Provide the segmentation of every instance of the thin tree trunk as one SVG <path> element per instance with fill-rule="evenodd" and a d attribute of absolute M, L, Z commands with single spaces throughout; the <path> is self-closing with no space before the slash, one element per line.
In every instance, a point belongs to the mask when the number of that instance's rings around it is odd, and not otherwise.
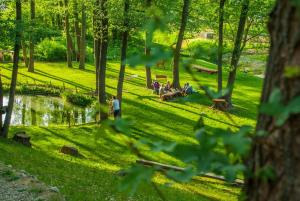
<path fill-rule="evenodd" d="M 249 9 L 249 0 L 243 0 L 239 24 L 235 40 L 234 47 L 231 60 L 231 70 L 230 70 L 228 79 L 227 84 L 228 93 L 226 94 L 225 98 L 229 105 L 229 107 L 232 107 L 232 95 L 235 81 L 236 77 L 236 73 L 239 61 L 241 54 L 241 46 L 243 38 L 244 31 Z"/>
<path fill-rule="evenodd" d="M 34 36 L 33 29 L 35 25 L 35 0 L 30 0 L 30 4 L 31 18 L 31 24 L 32 30 L 30 34 L 29 49 L 30 47 L 29 61 L 28 72 L 34 72 Z"/>
<path fill-rule="evenodd" d="M 181 23 L 177 41 L 175 50 L 174 51 L 174 55 L 173 74 L 173 86 L 175 89 L 179 89 L 180 87 L 179 69 L 180 53 L 184 36 L 184 34 L 188 18 L 189 12 L 190 0 L 184 0 L 184 3 L 182 13 Z"/>
<path fill-rule="evenodd" d="M 224 16 L 224 9 L 225 1 L 227 0 L 220 0 L 219 15 L 219 33 L 218 50 L 218 92 L 221 92 L 222 90 L 222 69 L 223 51 L 223 34 Z"/>
<path fill-rule="evenodd" d="M 21 17 L 21 0 L 16 0 L 16 35 L 14 48 L 13 65 L 13 66 L 10 89 L 9 94 L 9 98 L 7 110 L 3 127 L 2 134 L 3 137 L 7 138 L 10 124 L 11 118 L 14 102 L 15 92 L 17 80 L 18 69 L 19 55 L 21 43 L 22 26 Z"/>
<path fill-rule="evenodd" d="M 298 201 L 300 196 L 300 176 L 299 172 L 300 166 L 300 154 L 299 150 L 300 144 L 300 112 L 289 116 L 286 122 L 281 126 L 276 126 L 274 122 L 274 117 L 268 116 L 263 114 L 259 114 L 256 131 L 265 131 L 269 134 L 264 137 L 256 137 L 254 143 L 248 164 L 249 170 L 253 173 L 261 172 L 264 168 L 271 167 L 276 176 L 272 179 L 264 179 L 247 175 L 246 180 L 247 201 L 263 201 L 267 200 L 278 201 Z M 276 88 L 280 89 L 282 94 L 281 97 L 283 103 L 287 104 L 300 95 L 300 78 L 299 73 L 296 73 L 292 76 L 286 76 L 285 72 L 300 72 L 300 14 L 299 16 L 300 7 L 297 8 L 293 2 L 289 0 L 277 0 L 276 6 L 273 10 L 269 24 L 269 29 L 271 37 L 271 41 L 270 54 L 267 67 L 261 102 L 265 103 L 269 100 L 271 92 Z"/>
<path fill-rule="evenodd" d="M 21 42 L 23 56 L 23 60 L 26 68 L 28 68 L 29 67 L 28 62 L 27 53 L 27 49 L 24 41 Z"/>
<path fill-rule="evenodd" d="M 128 17 L 129 7 L 129 0 L 125 0 L 124 5 L 124 20 L 123 25 L 124 23 L 124 29 L 125 29 L 122 34 L 122 38 L 121 55 L 121 62 L 119 76 L 118 84 L 117 89 L 117 95 L 120 105 L 120 117 L 122 114 L 122 98 L 123 92 L 122 94 L 123 88 L 123 84 L 125 72 L 126 62 L 126 58 L 128 42 L 129 28 L 129 21 Z"/>
<path fill-rule="evenodd" d="M 99 74 L 100 64 L 101 40 L 101 20 L 100 16 L 101 10 L 101 5 L 100 0 L 96 0 L 95 3 L 95 7 L 93 13 L 93 23 L 94 41 L 94 58 L 96 74 L 96 90 L 95 92 L 97 96 L 99 93 Z"/>
<path fill-rule="evenodd" d="M 84 3 L 82 3 L 82 22 L 81 35 L 80 46 L 81 44 L 80 51 L 80 63 L 79 68 L 81 69 L 85 69 L 85 65 L 86 49 L 86 8 Z"/>
<path fill-rule="evenodd" d="M 68 67 L 72 68 L 72 42 L 70 32 L 69 17 L 68 4 L 68 0 L 65 0 L 65 28 L 66 38 L 67 54 L 67 61 Z"/>
<path fill-rule="evenodd" d="M 149 33 L 148 29 L 147 31 L 146 29 L 145 42 L 145 53 L 146 57 L 149 57 L 151 54 L 151 49 L 152 37 L 153 33 Z M 152 87 L 152 81 L 151 70 L 151 66 L 147 65 L 145 66 L 146 76 L 146 84 L 147 88 L 151 89 Z M 152 0 L 146 0 L 146 7 L 148 10 L 151 6 Z"/>
<path fill-rule="evenodd" d="M 78 62 L 80 59 L 80 42 L 81 34 L 79 26 L 79 22 L 78 9 L 78 0 L 74 0 L 73 4 L 74 16 L 74 25 L 76 37 L 77 51 L 77 58 L 76 58 Z"/>
<path fill-rule="evenodd" d="M 106 100 L 106 67 L 107 59 L 108 39 L 108 21 L 107 4 L 107 0 L 101 0 L 101 10 L 103 14 L 103 18 L 101 19 L 102 23 L 102 31 L 101 44 L 100 59 L 99 80 L 99 92 L 98 97 L 99 95 L 100 111 L 100 121 L 106 120 L 108 117 L 108 110 Z"/>

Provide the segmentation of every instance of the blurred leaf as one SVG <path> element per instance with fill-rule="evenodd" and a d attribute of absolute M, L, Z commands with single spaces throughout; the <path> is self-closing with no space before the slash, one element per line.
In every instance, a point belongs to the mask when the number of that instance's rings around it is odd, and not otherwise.
<path fill-rule="evenodd" d="M 168 177 L 178 182 L 189 182 L 192 178 L 192 177 L 196 175 L 196 174 L 195 170 L 191 167 L 187 167 L 189 168 L 185 168 L 183 172 L 176 171 L 172 170 L 167 171 L 167 173 L 166 173 Z"/>

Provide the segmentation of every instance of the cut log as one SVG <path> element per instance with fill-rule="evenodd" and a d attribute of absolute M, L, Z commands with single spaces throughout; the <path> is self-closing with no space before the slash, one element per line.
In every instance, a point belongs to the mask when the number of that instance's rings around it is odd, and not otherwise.
<path fill-rule="evenodd" d="M 163 79 L 167 80 L 167 75 L 157 75 L 155 76 L 156 80 Z"/>
<path fill-rule="evenodd" d="M 212 69 L 207 68 L 195 65 L 192 67 L 197 70 L 199 72 L 204 72 L 210 74 L 214 74 L 218 73 L 218 70 Z"/>
<path fill-rule="evenodd" d="M 70 146 L 64 145 L 61 149 L 61 153 L 63 153 L 67 155 L 78 157 L 80 156 L 78 149 L 75 148 Z"/>
<path fill-rule="evenodd" d="M 226 100 L 224 99 L 213 99 L 213 105 L 212 107 L 219 110 L 226 111 L 228 108 L 228 104 Z"/>
<path fill-rule="evenodd" d="M 170 165 L 160 163 L 153 161 L 146 160 L 140 159 L 139 159 L 135 161 L 137 164 L 141 164 L 145 166 L 154 167 L 158 167 L 161 171 L 165 171 L 172 170 L 180 172 L 184 171 L 184 168 Z M 209 178 L 215 179 L 223 181 L 226 181 L 224 177 L 225 176 L 214 175 L 216 174 L 210 173 L 205 173 L 207 174 L 202 174 L 198 176 Z M 238 186 L 244 185 L 244 181 L 240 179 L 236 179 L 235 181 L 230 183 L 230 184 Z"/>
<path fill-rule="evenodd" d="M 26 146 L 30 147 L 32 146 L 30 140 L 31 138 L 24 132 L 18 132 L 14 134 L 13 140 Z"/>

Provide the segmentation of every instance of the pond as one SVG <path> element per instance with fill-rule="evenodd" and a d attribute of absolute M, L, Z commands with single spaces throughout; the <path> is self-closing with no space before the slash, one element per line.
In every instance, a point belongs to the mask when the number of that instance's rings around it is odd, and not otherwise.
<path fill-rule="evenodd" d="M 14 107 L 11 121 L 11 125 L 39 126 L 62 125 L 78 125 L 88 123 L 95 122 L 95 113 L 93 108 L 81 108 L 73 105 L 60 98 L 44 96 L 16 96 L 15 99 Z M 5 106 L 7 105 L 9 97 L 5 96 L 3 101 Z M 5 115 L 3 115 L 4 120 Z"/>

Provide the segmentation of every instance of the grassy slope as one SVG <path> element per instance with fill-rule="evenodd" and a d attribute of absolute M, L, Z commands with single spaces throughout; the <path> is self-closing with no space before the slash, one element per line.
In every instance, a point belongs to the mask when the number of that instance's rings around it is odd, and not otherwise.
<path fill-rule="evenodd" d="M 124 196 L 118 193 L 116 188 L 118 180 L 113 172 L 133 162 L 135 158 L 128 152 L 120 137 L 92 126 L 88 127 L 78 127 L 70 129 L 64 127 L 40 128 L 13 128 L 11 134 L 17 129 L 26 129 L 33 139 L 34 149 L 30 150 L 19 146 L 12 146 L 5 141 L 1 141 L 0 156 L 1 160 L 31 172 L 47 183 L 59 187 L 69 200 L 107 200 L 111 195 L 118 200 L 126 200 Z M 145 83 L 144 68 L 127 68 L 127 77 L 136 73 L 140 77 L 131 79 L 125 81 L 124 90 L 124 100 L 123 111 L 125 115 L 135 118 L 136 122 L 134 136 L 138 138 L 145 137 L 156 141 L 163 140 L 175 141 L 179 143 L 195 143 L 192 128 L 201 113 L 205 113 L 205 123 L 209 129 L 232 127 L 232 123 L 223 112 L 212 110 L 210 100 L 200 91 L 195 95 L 170 102 L 162 102 L 149 90 L 145 89 Z M 95 86 L 94 68 L 88 64 L 87 70 L 70 69 L 63 63 L 36 63 L 36 73 L 28 73 L 24 67 L 20 69 L 19 82 L 33 82 L 32 78 L 60 85 L 65 82 L 67 87 L 77 87 L 82 90 L 89 90 Z M 213 180 L 203 183 L 203 178 L 198 181 L 187 185 L 174 185 L 170 187 L 161 187 L 171 200 L 236 200 L 240 190 Z M 258 78 L 242 74 L 238 74 L 233 100 L 236 106 L 231 115 L 237 125 L 255 125 L 256 112 L 262 81 Z M 119 63 L 110 62 L 107 72 L 107 92 L 115 95 L 117 82 Z M 76 146 L 85 155 L 86 159 L 73 159 L 59 154 L 58 149 L 64 144 L 70 144 Z M 144 185 L 139 192 L 136 200 L 159 200 L 151 186 Z M 216 87 L 216 75 L 198 74 L 201 84 Z M 179 164 L 177 161 L 163 154 L 154 155 L 152 159 L 172 164 Z M 165 74 L 171 77 L 171 70 L 153 69 L 153 74 Z M 182 85 L 186 80 L 195 86 L 189 75 L 182 71 L 181 76 Z M 3 70 L 4 76 L 10 76 L 11 65 L 5 65 Z M 157 177 L 158 183 L 164 183 L 163 177 Z"/>

